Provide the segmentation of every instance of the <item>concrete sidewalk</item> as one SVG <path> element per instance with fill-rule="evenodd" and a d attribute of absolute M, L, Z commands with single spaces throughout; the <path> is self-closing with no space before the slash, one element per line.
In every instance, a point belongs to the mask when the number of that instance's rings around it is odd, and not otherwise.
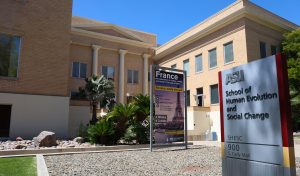
<path fill-rule="evenodd" d="M 193 145 L 197 145 L 212 146 L 219 147 L 221 146 L 221 142 L 217 141 L 192 141 L 193 143 Z M 295 157 L 300 157 L 300 144 L 296 144 L 294 145 L 295 151 Z"/>

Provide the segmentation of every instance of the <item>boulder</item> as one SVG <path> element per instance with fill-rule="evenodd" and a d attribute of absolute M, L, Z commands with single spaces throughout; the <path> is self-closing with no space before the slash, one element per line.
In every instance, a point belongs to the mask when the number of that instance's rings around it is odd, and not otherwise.
<path fill-rule="evenodd" d="M 80 144 L 84 142 L 84 139 L 81 137 L 77 137 L 73 139 L 73 142 L 76 142 Z"/>
<path fill-rule="evenodd" d="M 24 140 L 20 137 L 18 137 L 17 136 L 16 141 L 22 141 Z"/>
<path fill-rule="evenodd" d="M 28 147 L 26 145 L 18 144 L 19 145 L 15 146 L 15 149 L 26 149 Z"/>
<path fill-rule="evenodd" d="M 56 139 L 57 139 L 54 132 L 44 131 L 42 131 L 37 137 L 33 138 L 35 146 L 42 147 L 49 147 L 56 146 L 57 144 Z"/>

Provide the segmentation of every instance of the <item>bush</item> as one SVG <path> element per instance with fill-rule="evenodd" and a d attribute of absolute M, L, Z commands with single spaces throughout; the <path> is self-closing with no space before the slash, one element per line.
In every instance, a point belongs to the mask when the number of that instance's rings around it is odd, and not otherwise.
<path fill-rule="evenodd" d="M 148 131 L 147 127 L 143 126 L 142 124 L 138 122 L 138 123 L 131 124 L 127 129 L 125 134 L 124 135 L 123 139 L 127 142 L 133 142 L 131 141 L 135 140 L 140 144 L 144 144 L 148 142 L 148 135 L 147 131 Z"/>
<path fill-rule="evenodd" d="M 106 119 L 107 118 L 102 118 L 102 119 L 95 123 L 95 125 L 90 125 L 87 131 L 88 133 L 88 138 L 91 143 L 104 144 L 112 144 L 114 143 L 113 136 L 112 136 L 115 132 L 114 127 L 115 129 L 115 126 L 113 122 Z"/>

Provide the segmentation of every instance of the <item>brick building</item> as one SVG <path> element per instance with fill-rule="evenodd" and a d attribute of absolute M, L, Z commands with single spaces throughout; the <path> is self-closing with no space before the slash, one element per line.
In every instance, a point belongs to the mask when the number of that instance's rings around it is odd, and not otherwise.
<path fill-rule="evenodd" d="M 92 74 L 101 75 L 113 80 L 115 86 L 116 100 L 121 103 L 126 103 L 129 98 L 140 93 L 148 94 L 149 90 L 148 74 L 149 70 L 149 65 L 154 63 L 163 66 L 184 69 L 189 73 L 188 80 L 188 126 L 190 139 L 197 139 L 207 131 L 212 131 L 220 133 L 219 121 L 218 88 L 217 74 L 220 70 L 243 64 L 278 52 L 283 33 L 296 29 L 298 26 L 246 0 L 239 0 L 219 12 L 176 37 L 160 47 L 156 47 L 156 35 L 111 24 L 79 17 L 72 17 L 72 0 L 38 0 L 1 0 L 0 9 L 0 137 L 14 138 L 18 136 L 29 138 L 36 136 L 41 130 L 48 130 L 56 132 L 60 137 L 75 137 L 80 123 L 87 124 L 90 118 L 90 105 L 88 101 L 76 99 L 79 87 L 84 85 L 84 78 L 91 76 Z"/>

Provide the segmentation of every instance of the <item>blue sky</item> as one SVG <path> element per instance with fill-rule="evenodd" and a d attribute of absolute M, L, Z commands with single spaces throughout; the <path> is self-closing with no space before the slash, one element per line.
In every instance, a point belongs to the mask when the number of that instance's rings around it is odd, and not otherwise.
<path fill-rule="evenodd" d="M 158 42 L 159 44 L 163 44 L 193 26 L 200 22 L 234 2 L 236 0 L 146 0 L 73 0 L 73 15 L 89 18 L 139 30 L 152 33 L 157 34 Z M 300 4 L 300 0 L 251 0 L 256 4 L 274 13 L 299 25 L 300 23 L 300 15 L 299 10 Z"/>

